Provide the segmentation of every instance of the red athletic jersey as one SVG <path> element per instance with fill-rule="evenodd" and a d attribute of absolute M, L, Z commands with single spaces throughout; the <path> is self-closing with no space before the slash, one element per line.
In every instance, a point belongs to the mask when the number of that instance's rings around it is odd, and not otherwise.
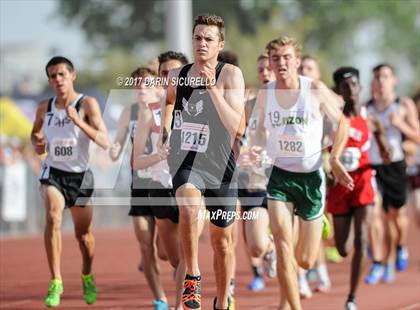
<path fill-rule="evenodd" d="M 374 184 L 374 175 L 369 162 L 368 150 L 370 146 L 369 141 L 369 134 L 367 121 L 362 112 L 357 117 L 349 119 L 350 125 L 349 137 L 342 156 L 340 160 L 348 171 L 354 182 L 354 188 L 353 192 L 337 183 L 329 189 L 327 196 L 327 211 L 335 215 L 349 214 L 354 207 L 363 207 L 367 205 L 373 204 L 375 195 Z"/>
<path fill-rule="evenodd" d="M 347 170 L 351 172 L 369 165 L 369 157 L 368 150 L 370 147 L 368 124 L 366 118 L 362 116 L 362 113 L 357 116 L 357 117 L 349 119 L 350 123 L 349 136 L 342 155 L 340 160 L 343 164 Z"/>
<path fill-rule="evenodd" d="M 152 113 L 153 117 L 153 122 L 151 131 L 155 133 L 159 133 L 160 132 L 161 120 L 161 106 L 159 102 L 154 102 L 156 103 L 152 103 L 148 104 L 148 106 Z"/>

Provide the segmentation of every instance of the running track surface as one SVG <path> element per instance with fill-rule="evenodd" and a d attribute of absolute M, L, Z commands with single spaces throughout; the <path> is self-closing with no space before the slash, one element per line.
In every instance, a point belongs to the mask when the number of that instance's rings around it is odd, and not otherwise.
<path fill-rule="evenodd" d="M 61 309 L 152 309 L 151 303 L 152 297 L 143 274 L 137 271 L 139 260 L 139 250 L 131 226 L 110 230 L 96 230 L 96 253 L 94 265 L 94 272 L 99 292 L 97 302 L 92 306 L 88 306 L 83 302 L 80 277 L 81 259 L 77 244 L 72 234 L 64 234 L 63 238 L 62 271 L 65 292 L 62 296 Z M 48 288 L 49 280 L 49 273 L 44 252 L 42 235 L 24 238 L 4 239 L 0 240 L 0 309 L 44 309 L 43 300 Z M 379 310 L 394 309 L 409 310 L 420 309 L 420 241 L 419 230 L 412 219 L 409 236 L 410 266 L 406 272 L 397 274 L 396 282 L 392 285 L 379 284 L 375 286 L 361 285 L 357 297 L 359 309 Z M 249 292 L 246 287 L 251 277 L 243 246 L 242 237 L 237 249 L 236 300 L 236 309 L 277 309 L 279 292 L 276 280 L 267 280 L 267 289 L 258 293 Z M 348 291 L 350 260 L 346 259 L 343 263 L 329 265 L 330 274 L 333 284 L 331 292 L 327 294 L 316 293 L 312 298 L 303 301 L 303 309 L 344 309 L 344 302 Z M 208 239 L 200 242 L 200 264 L 202 275 L 203 310 L 212 309 L 212 300 L 215 295 L 215 285 L 212 267 L 212 251 Z M 173 271 L 167 262 L 160 262 L 164 287 L 173 305 L 175 285 L 173 279 Z"/>

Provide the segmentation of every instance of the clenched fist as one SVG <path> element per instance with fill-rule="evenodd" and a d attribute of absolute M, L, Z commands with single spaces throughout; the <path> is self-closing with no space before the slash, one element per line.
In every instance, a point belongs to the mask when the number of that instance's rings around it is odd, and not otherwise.
<path fill-rule="evenodd" d="M 73 106 L 69 105 L 66 108 L 66 112 L 67 116 L 71 119 L 76 126 L 78 126 L 79 125 L 81 120 L 77 111 Z"/>

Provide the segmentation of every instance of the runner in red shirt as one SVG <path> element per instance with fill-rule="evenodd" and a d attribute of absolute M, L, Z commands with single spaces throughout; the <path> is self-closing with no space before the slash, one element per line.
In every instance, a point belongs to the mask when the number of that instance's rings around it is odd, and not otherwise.
<path fill-rule="evenodd" d="M 368 240 L 368 222 L 375 196 L 375 190 L 373 184 L 373 172 L 370 166 L 368 152 L 369 146 L 369 127 L 373 126 L 372 130 L 382 149 L 384 160 L 389 159 L 382 130 L 373 122 L 368 122 L 366 110 L 359 102 L 359 94 L 361 89 L 359 81 L 359 71 L 351 67 L 342 67 L 335 71 L 333 75 L 337 93 L 343 97 L 345 103 L 343 112 L 348 121 L 348 138 L 346 143 L 335 146 L 341 150 L 339 158 L 335 157 L 330 158 L 332 166 L 341 163 L 349 173 L 353 180 L 354 188 L 351 190 L 337 183 L 331 187 L 328 193 L 327 204 L 328 210 L 333 216 L 336 246 L 341 256 L 346 257 L 351 249 L 351 238 L 349 238 L 352 223 L 354 220 L 354 249 L 351 268 L 350 291 L 346 302 L 345 309 L 356 310 L 355 295 L 363 270 Z"/>

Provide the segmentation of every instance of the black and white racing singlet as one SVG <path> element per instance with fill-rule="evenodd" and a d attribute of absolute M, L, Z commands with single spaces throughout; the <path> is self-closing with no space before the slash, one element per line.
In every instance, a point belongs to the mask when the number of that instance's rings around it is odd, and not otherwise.
<path fill-rule="evenodd" d="M 129 138 L 133 147 L 131 156 L 134 156 L 134 140 L 137 129 L 138 114 L 139 110 L 139 106 L 137 103 L 133 103 L 130 107 L 130 118 L 128 132 L 129 130 Z M 149 169 L 147 167 L 146 169 L 142 169 L 135 171 L 132 168 L 132 174 L 133 176 L 137 176 L 139 178 L 151 178 Z M 144 153 L 148 156 L 152 151 L 152 145 L 150 137 L 149 137 L 146 142 Z"/>
<path fill-rule="evenodd" d="M 171 128 L 172 130 L 170 138 L 170 154 L 168 161 L 172 176 L 174 176 L 179 169 L 191 169 L 200 174 L 204 181 L 212 185 L 231 182 L 236 164 L 231 140 L 231 136 L 223 124 L 219 115 L 205 86 L 194 88 L 187 86 L 182 86 L 178 85 L 176 93 L 176 101 L 173 113 L 173 118 Z M 193 64 L 188 64 L 182 68 L 179 74 L 179 78 L 187 79 L 187 75 Z M 216 67 L 216 80 L 217 80 L 225 63 L 219 62 Z"/>
<path fill-rule="evenodd" d="M 65 109 L 56 107 L 56 96 L 49 100 L 42 127 L 45 137 L 48 142 L 48 154 L 44 161 L 45 167 L 53 167 L 64 171 L 80 173 L 86 171 L 88 167 L 89 157 L 89 150 L 90 140 L 88 136 L 77 126 L 73 122 L 68 116 Z M 83 94 L 79 94 L 75 100 L 71 104 L 79 114 L 83 97 Z"/>
<path fill-rule="evenodd" d="M 395 101 L 388 106 L 384 111 L 380 111 L 376 109 L 374 101 L 370 100 L 367 105 L 368 113 L 372 115 L 378 119 L 383 125 L 385 130 L 385 138 L 389 144 L 392 150 L 392 155 L 391 162 L 397 162 L 405 159 L 404 152 L 402 148 L 403 136 L 400 130 L 392 125 L 390 119 L 391 113 L 398 113 L 400 103 L 400 99 L 397 97 Z M 379 147 L 375 139 L 372 136 L 371 141 L 371 147 L 369 151 L 370 160 L 372 164 L 377 165 L 384 164 L 380 155 Z"/>

